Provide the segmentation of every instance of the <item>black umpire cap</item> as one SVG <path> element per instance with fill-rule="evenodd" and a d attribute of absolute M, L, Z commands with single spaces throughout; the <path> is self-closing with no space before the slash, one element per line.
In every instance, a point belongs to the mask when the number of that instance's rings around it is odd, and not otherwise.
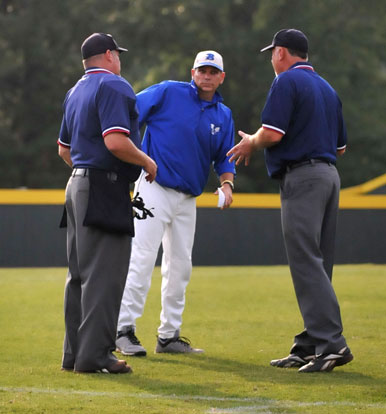
<path fill-rule="evenodd" d="M 127 52 L 128 50 L 124 48 L 118 46 L 117 42 L 114 39 L 110 34 L 100 33 L 94 33 L 85 39 L 81 47 L 81 52 L 83 59 L 87 59 L 95 55 L 102 54 L 109 50 L 116 50 L 120 52 Z"/>
<path fill-rule="evenodd" d="M 267 50 L 270 50 L 277 46 L 281 46 L 290 49 L 305 53 L 308 53 L 308 40 L 304 33 L 298 30 L 294 29 L 282 29 L 274 35 L 273 39 L 272 44 L 260 50 L 261 53 Z"/>

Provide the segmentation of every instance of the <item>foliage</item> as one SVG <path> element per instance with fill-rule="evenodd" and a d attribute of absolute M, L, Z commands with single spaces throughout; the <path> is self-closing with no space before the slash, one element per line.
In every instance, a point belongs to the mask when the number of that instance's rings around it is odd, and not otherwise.
<path fill-rule="evenodd" d="M 60 371 L 63 331 L 63 292 L 66 272 L 64 268 L 0 269 L 0 288 L 2 293 L 0 301 L 0 413 L 139 413 L 154 414 L 201 413 L 297 413 L 318 414 L 331 413 L 350 414 L 357 411 L 369 414 L 382 414 L 386 409 L 385 386 L 386 388 L 384 353 L 386 315 L 384 311 L 386 266 L 363 265 L 335 267 L 334 284 L 340 302 L 347 341 L 355 357 L 354 361 L 327 374 L 299 374 L 296 369 L 280 369 L 269 366 L 270 359 L 285 356 L 291 346 L 293 335 L 303 329 L 288 269 L 284 266 L 260 267 L 195 267 L 189 287 L 182 334 L 190 337 L 194 346 L 203 347 L 206 353 L 200 355 L 176 355 L 154 354 L 160 307 L 160 269 L 156 268 L 143 317 L 138 320 L 136 332 L 149 353 L 146 358 L 126 358 L 135 372 L 131 375 L 78 374 Z"/>
<path fill-rule="evenodd" d="M 79 46 L 91 32 L 100 31 L 112 33 L 120 43 L 130 49 L 130 53 L 122 56 L 122 73 L 138 91 L 151 84 L 166 79 L 189 80 L 192 62 L 197 51 L 213 48 L 223 54 L 227 76 L 221 90 L 226 104 L 233 109 L 236 128 L 253 133 L 260 126 L 260 115 L 273 75 L 269 54 L 259 54 L 258 50 L 270 42 L 274 33 L 284 27 L 295 27 L 304 31 L 310 39 L 310 59 L 317 71 L 329 81 L 338 92 L 343 102 L 349 137 L 349 150 L 339 162 L 343 186 L 355 185 L 384 173 L 384 155 L 386 151 L 386 141 L 382 138 L 386 128 L 383 92 L 386 86 L 386 51 L 383 44 L 386 34 L 386 3 L 375 0 L 222 0 L 71 0 L 62 1 L 41 0 L 0 0 L 0 51 L 2 58 L 0 73 L 0 131 L 2 144 L 0 187 L 63 188 L 68 176 L 67 167 L 58 159 L 56 143 L 61 117 L 61 104 L 65 93 L 82 74 Z M 277 191 L 277 182 L 267 179 L 262 152 L 254 155 L 251 167 L 238 167 L 237 190 L 248 192 Z M 216 186 L 216 179 L 212 175 L 208 190 Z"/>

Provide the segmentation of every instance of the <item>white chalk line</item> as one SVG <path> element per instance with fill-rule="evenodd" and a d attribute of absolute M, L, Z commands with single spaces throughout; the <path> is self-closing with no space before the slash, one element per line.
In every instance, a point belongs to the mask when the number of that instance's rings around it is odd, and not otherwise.
<path fill-rule="evenodd" d="M 165 394 L 137 393 L 114 392 L 94 391 L 85 391 L 61 389 L 44 389 L 33 387 L 4 387 L 0 386 L 0 391 L 24 393 L 33 393 L 63 395 L 69 395 L 98 396 L 104 397 L 105 396 L 113 398 L 132 397 L 151 399 L 162 399 L 185 400 L 199 400 L 208 401 L 231 402 L 262 402 L 266 403 L 268 399 L 260 398 L 250 398 L 228 397 L 203 396 L 199 395 L 187 395 Z"/>
<path fill-rule="evenodd" d="M 346 401 L 340 402 L 336 401 L 328 402 L 305 402 L 283 401 L 281 402 L 272 400 L 272 404 L 268 405 L 267 403 L 260 405 L 249 405 L 230 408 L 212 408 L 206 411 L 206 414 L 273 414 L 272 409 L 285 409 L 308 408 L 321 406 L 330 407 L 350 407 L 373 408 L 378 408 L 383 410 L 386 408 L 386 404 L 374 403 L 358 403 Z"/>
<path fill-rule="evenodd" d="M 0 386 L 0 391 L 4 392 L 19 393 L 45 394 L 58 395 L 77 395 L 97 397 L 124 398 L 161 399 L 181 400 L 188 401 L 229 402 L 245 403 L 246 405 L 230 408 L 219 408 L 213 407 L 205 413 L 212 414 L 236 414 L 249 413 L 270 414 L 272 409 L 278 409 L 323 406 L 330 406 L 337 407 L 339 406 L 375 408 L 386 409 L 386 404 L 378 403 L 368 403 L 344 401 L 339 402 L 337 401 L 299 402 L 293 401 L 281 401 L 258 397 L 221 397 L 197 395 L 156 394 L 146 393 L 105 392 L 103 391 L 86 391 L 62 389 L 48 389 L 32 387 L 8 387 Z"/>

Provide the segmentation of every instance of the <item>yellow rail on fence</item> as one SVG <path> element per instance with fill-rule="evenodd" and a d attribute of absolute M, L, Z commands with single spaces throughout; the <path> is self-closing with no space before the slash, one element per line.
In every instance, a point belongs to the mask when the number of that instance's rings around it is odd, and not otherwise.
<path fill-rule="evenodd" d="M 65 193 L 64 189 L 54 189 L 50 190 L 36 189 L 0 189 L 0 205 L 59 205 L 64 203 Z M 386 195 L 380 194 L 361 194 L 350 189 L 345 189 L 341 191 L 340 200 L 340 209 L 386 209 Z M 235 192 L 233 196 L 233 200 L 232 208 L 280 208 L 280 198 L 279 194 L 239 193 Z M 211 193 L 204 193 L 197 198 L 197 207 L 216 208 L 217 204 L 217 196 Z"/>

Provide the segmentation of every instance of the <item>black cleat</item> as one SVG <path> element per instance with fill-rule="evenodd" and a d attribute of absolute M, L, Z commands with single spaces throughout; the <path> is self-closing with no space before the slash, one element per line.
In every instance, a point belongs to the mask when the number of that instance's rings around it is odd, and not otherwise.
<path fill-rule="evenodd" d="M 352 361 L 354 357 L 348 347 L 344 347 L 336 354 L 322 354 L 316 357 L 306 365 L 304 365 L 297 371 L 306 373 L 319 372 L 329 372 L 333 370 L 337 366 L 341 366 L 346 364 Z"/>
<path fill-rule="evenodd" d="M 295 354 L 291 354 L 286 357 L 281 359 L 271 360 L 270 364 L 273 366 L 281 368 L 292 368 L 301 367 L 308 364 L 311 360 L 315 358 L 315 355 L 299 356 L 301 355 Z"/>

